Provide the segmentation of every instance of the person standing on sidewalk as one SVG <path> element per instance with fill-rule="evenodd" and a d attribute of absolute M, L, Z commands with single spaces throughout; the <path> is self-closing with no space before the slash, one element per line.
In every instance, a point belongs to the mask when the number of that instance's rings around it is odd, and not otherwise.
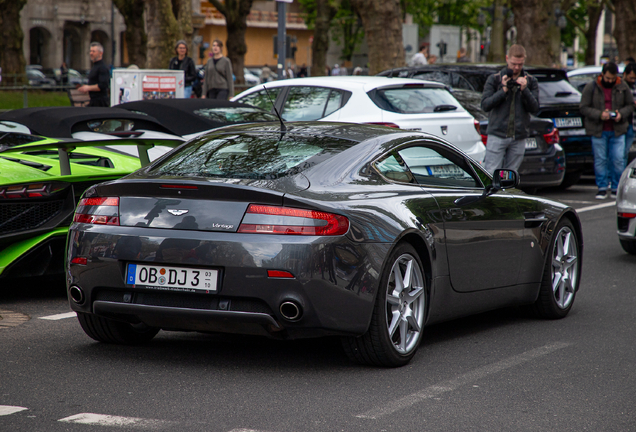
<path fill-rule="evenodd" d="M 611 62 L 603 65 L 602 72 L 597 79 L 587 84 L 582 93 L 580 104 L 580 110 L 585 119 L 586 134 L 591 136 L 594 159 L 594 168 L 598 192 L 595 199 L 605 199 L 610 188 L 612 198 L 616 196 L 616 191 L 622 172 L 625 167 L 625 140 L 628 126 L 627 122 L 634 110 L 634 101 L 632 93 L 628 86 L 618 76 L 618 68 L 616 64 Z"/>
<path fill-rule="evenodd" d="M 636 94 L 636 62 L 630 62 L 625 68 L 623 74 L 623 80 L 630 88 L 634 97 Z M 629 156 L 630 150 L 634 140 L 634 114 L 632 114 L 628 120 L 628 129 L 626 134 L 625 157 L 625 164 L 627 165 L 629 162 Z M 636 104 L 635 106 L 635 112 L 636 110 Z"/>
<path fill-rule="evenodd" d="M 202 98 L 219 99 L 226 100 L 234 96 L 234 90 L 233 73 L 231 61 L 223 55 L 222 51 L 223 43 L 218 39 L 213 41 L 212 46 L 212 58 L 207 63 L 205 67 L 205 74 L 203 84 Z"/>
<path fill-rule="evenodd" d="M 516 44 L 510 47 L 506 56 L 507 67 L 488 77 L 482 94 L 481 105 L 482 109 L 488 113 L 489 121 L 488 123 L 486 153 L 483 167 L 492 174 L 497 169 L 508 169 L 517 170 L 521 164 L 525 153 L 525 142 L 529 135 L 530 115 L 539 112 L 539 92 L 537 79 L 524 71 L 526 52 L 523 46 Z"/>
<path fill-rule="evenodd" d="M 88 107 L 109 107 L 110 103 L 108 94 L 110 77 L 110 71 L 102 59 L 104 50 L 102 45 L 98 42 L 91 42 L 89 50 L 89 56 L 93 65 L 88 75 L 88 84 L 81 86 L 77 89 L 81 92 L 89 94 L 90 99 Z"/>
<path fill-rule="evenodd" d="M 184 98 L 187 99 L 191 98 L 193 86 L 193 84 L 197 77 L 196 67 L 192 58 L 188 57 L 188 48 L 185 40 L 179 40 L 175 45 L 175 50 L 176 56 L 171 59 L 169 63 L 169 70 L 184 70 Z"/>

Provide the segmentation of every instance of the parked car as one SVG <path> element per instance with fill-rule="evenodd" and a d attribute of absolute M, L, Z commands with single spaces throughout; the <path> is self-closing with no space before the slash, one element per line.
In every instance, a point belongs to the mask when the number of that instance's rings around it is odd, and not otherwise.
<path fill-rule="evenodd" d="M 29 85 L 43 88 L 44 89 L 49 89 L 53 88 L 56 84 L 55 80 L 51 78 L 46 77 L 44 73 L 38 69 L 32 68 L 27 68 L 26 70 L 27 78 Z"/>
<path fill-rule="evenodd" d="M 601 74 L 602 70 L 602 66 L 584 66 L 586 67 L 578 68 L 567 71 L 567 75 L 568 79 L 572 84 L 575 87 L 581 92 L 582 92 L 586 84 L 597 79 L 597 77 Z M 622 75 L 625 65 L 618 64 L 619 74 Z"/>
<path fill-rule="evenodd" d="M 66 85 L 69 85 L 74 87 L 81 85 L 88 84 L 88 77 L 82 74 L 78 71 L 74 69 L 68 69 Z M 55 79 L 57 85 L 62 85 L 62 77 L 60 68 L 54 69 Z"/>
<path fill-rule="evenodd" d="M 69 234 L 66 271 L 69 302 L 86 334 L 97 341 L 120 344 L 136 344 L 150 341 L 160 329 L 264 335 L 280 339 L 340 335 L 345 352 L 356 362 L 392 367 L 406 365 L 414 357 L 426 325 L 501 307 L 526 304 L 543 318 L 563 318 L 570 312 L 579 287 L 583 244 L 580 220 L 573 208 L 547 199 L 529 196 L 517 189 L 517 172 L 498 169 L 493 177 L 458 148 L 431 134 L 380 126 L 326 122 L 276 122 L 225 127 L 195 139 L 127 177 L 88 188 L 78 205 Z"/>
<path fill-rule="evenodd" d="M 259 76 L 256 75 L 252 73 L 249 69 L 245 68 L 244 69 L 244 76 L 245 84 L 248 85 L 252 86 L 254 85 L 258 85 L 260 82 Z"/>
<path fill-rule="evenodd" d="M 118 178 L 134 171 L 183 142 L 181 137 L 162 132 L 167 130 L 151 117 L 112 108 L 47 107 L 15 110 L 0 114 L 0 281 L 0 287 L 10 288 L 16 285 L 7 283 L 5 279 L 47 275 L 63 273 L 64 246 L 73 211 L 82 192 L 93 184 Z"/>
<path fill-rule="evenodd" d="M 230 100 L 246 103 L 273 112 L 275 107 L 285 121 L 306 121 L 310 120 L 364 123 L 384 125 L 402 129 L 422 131 L 440 136 L 452 143 L 478 161 L 482 162 L 485 152 L 485 148 L 476 129 L 477 125 L 474 119 L 442 84 L 411 79 L 392 79 L 381 77 L 357 76 L 334 76 L 291 79 L 276 81 L 252 87 L 236 96 Z"/>
<path fill-rule="evenodd" d="M 628 254 L 636 255 L 636 159 L 633 159 L 623 172 L 618 186 L 616 199 L 617 219 L 617 231 L 619 240 L 622 247 Z"/>
<path fill-rule="evenodd" d="M 191 99 L 167 99 L 145 100 L 130 102 L 118 105 L 115 107 L 138 113 L 149 115 L 157 120 L 176 134 L 188 140 L 216 128 L 233 124 L 277 121 L 278 119 L 275 115 L 256 107 L 236 102 L 222 100 L 193 98 Z"/>
<path fill-rule="evenodd" d="M 529 136 L 525 141 L 525 154 L 521 165 L 517 171 L 520 175 L 520 188 L 529 193 L 535 193 L 536 189 L 561 186 L 566 170 L 565 152 L 560 145 L 559 131 L 550 120 L 532 116 L 529 131 Z M 481 94 L 470 90 L 451 90 L 454 96 L 479 123 L 479 131 L 483 144 L 487 145 L 488 116 L 479 105 Z"/>
<path fill-rule="evenodd" d="M 566 157 L 566 170 L 561 187 L 566 188 L 577 183 L 581 176 L 585 172 L 593 173 L 593 154 L 591 144 L 591 137 L 587 136 L 584 127 L 584 119 L 579 110 L 581 93 L 569 83 L 566 73 L 562 69 L 527 66 L 526 70 L 538 79 L 539 87 L 539 95 L 540 109 L 536 116 L 543 118 L 550 119 L 559 130 L 560 138 L 560 144 L 564 149 Z M 380 76 L 401 77 L 410 77 L 424 79 L 428 79 L 435 75 L 437 80 L 447 83 L 453 87 L 482 92 L 488 76 L 501 70 L 505 65 L 443 64 L 398 68 L 381 72 Z"/>

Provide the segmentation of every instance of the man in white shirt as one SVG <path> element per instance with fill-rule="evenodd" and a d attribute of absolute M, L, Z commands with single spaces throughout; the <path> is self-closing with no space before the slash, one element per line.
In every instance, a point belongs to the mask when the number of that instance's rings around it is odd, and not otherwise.
<path fill-rule="evenodd" d="M 419 52 L 414 55 L 411 59 L 411 66 L 426 65 L 428 64 L 427 58 L 428 54 L 428 45 L 422 42 Z"/>

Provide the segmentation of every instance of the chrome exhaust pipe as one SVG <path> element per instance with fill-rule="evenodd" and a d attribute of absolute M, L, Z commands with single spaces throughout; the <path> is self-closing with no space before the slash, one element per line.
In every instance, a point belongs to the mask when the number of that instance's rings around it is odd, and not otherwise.
<path fill-rule="evenodd" d="M 82 304 L 85 300 L 83 290 L 79 287 L 74 285 L 70 287 L 69 292 L 71 298 L 74 302 L 78 304 Z"/>
<path fill-rule="evenodd" d="M 297 302 L 288 300 L 281 303 L 279 310 L 282 316 L 287 320 L 292 321 L 300 319 L 302 315 L 302 308 Z"/>

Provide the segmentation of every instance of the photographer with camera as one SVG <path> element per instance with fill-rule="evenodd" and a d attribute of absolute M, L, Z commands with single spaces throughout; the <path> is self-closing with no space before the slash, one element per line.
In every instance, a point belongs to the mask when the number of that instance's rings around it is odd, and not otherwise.
<path fill-rule="evenodd" d="M 484 163 L 485 169 L 492 173 L 497 169 L 510 169 L 517 170 L 521 164 L 525 153 L 525 141 L 529 135 L 530 115 L 539 112 L 539 92 L 537 79 L 525 72 L 523 68 L 526 56 L 526 52 L 523 46 L 516 44 L 511 46 L 506 57 L 507 67 L 499 72 L 489 76 L 485 85 L 481 101 L 481 107 L 489 116 L 486 151 Z"/>
<path fill-rule="evenodd" d="M 634 101 L 631 90 L 618 76 L 618 66 L 614 63 L 607 63 L 603 65 L 601 75 L 594 81 L 587 84 L 583 90 L 580 105 L 580 110 L 585 119 L 585 125 L 586 133 L 591 136 L 594 159 L 594 168 L 598 192 L 595 199 L 606 199 L 609 186 L 612 198 L 616 196 L 616 191 L 622 173 L 625 167 L 625 141 L 628 124 L 628 120 L 634 109 Z"/>

